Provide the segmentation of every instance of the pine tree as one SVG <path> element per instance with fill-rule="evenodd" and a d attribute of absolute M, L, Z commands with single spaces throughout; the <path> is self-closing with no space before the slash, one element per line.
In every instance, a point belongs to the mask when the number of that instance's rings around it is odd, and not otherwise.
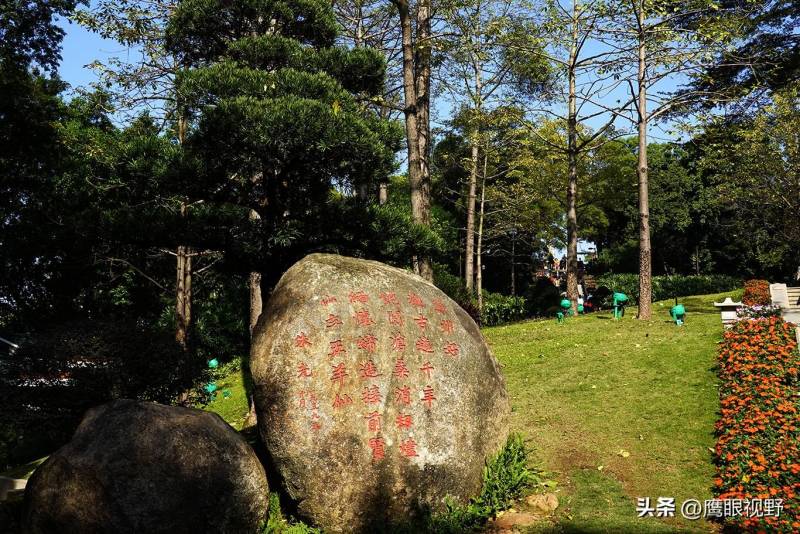
<path fill-rule="evenodd" d="M 177 78 L 178 93 L 191 120 L 186 149 L 199 162 L 185 178 L 189 195 L 219 204 L 237 207 L 257 238 L 252 248 L 251 305 L 252 322 L 260 305 L 260 275 L 268 261 L 273 272 L 279 271 L 308 248 L 296 244 L 305 237 L 309 219 L 328 231 L 342 221 L 325 220 L 326 206 L 334 193 L 349 195 L 364 186 L 372 187 L 392 170 L 400 136 L 398 128 L 369 109 L 368 101 L 383 91 L 385 63 L 381 55 L 365 47 L 349 50 L 335 46 L 337 27 L 330 2 L 319 0 L 184 0 L 177 5 L 167 29 L 167 46 L 186 68 Z"/>

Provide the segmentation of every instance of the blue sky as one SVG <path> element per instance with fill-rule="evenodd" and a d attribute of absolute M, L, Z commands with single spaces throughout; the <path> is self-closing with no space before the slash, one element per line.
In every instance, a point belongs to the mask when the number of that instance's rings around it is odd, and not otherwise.
<path fill-rule="evenodd" d="M 63 19 L 58 22 L 59 26 L 65 29 L 66 35 L 62 44 L 62 59 L 59 69 L 60 77 L 74 88 L 81 86 L 86 86 L 97 80 L 97 76 L 86 65 L 97 59 L 104 59 L 126 53 L 126 48 L 116 41 L 106 40 L 78 25 Z"/>

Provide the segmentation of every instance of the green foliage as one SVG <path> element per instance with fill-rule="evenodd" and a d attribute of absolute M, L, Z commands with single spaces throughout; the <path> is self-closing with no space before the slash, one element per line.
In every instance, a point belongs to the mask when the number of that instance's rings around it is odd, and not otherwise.
<path fill-rule="evenodd" d="M 431 519 L 428 529 L 430 533 L 455 534 L 478 531 L 490 519 L 495 517 L 497 513 L 510 507 L 514 500 L 519 498 L 541 481 L 540 473 L 529 467 L 529 452 L 525 445 L 521 434 L 515 433 L 510 435 L 502 450 L 495 456 L 488 460 L 483 473 L 483 486 L 480 494 L 467 505 L 459 505 L 451 500 L 447 502 L 445 512 L 434 515 Z"/>
<path fill-rule="evenodd" d="M 653 276 L 652 281 L 653 301 L 693 295 L 715 293 L 733 290 L 742 287 L 742 279 L 726 275 L 673 275 L 671 276 Z M 638 301 L 638 274 L 633 273 L 603 274 L 596 279 L 597 285 L 609 288 L 612 292 L 616 291 L 621 292 Z"/>
<path fill-rule="evenodd" d="M 479 313 L 477 305 L 477 298 L 471 295 L 464 285 L 463 279 L 450 274 L 442 265 L 434 264 L 434 284 L 456 302 L 482 326 L 493 326 L 521 320 L 528 316 L 528 308 L 523 297 L 508 296 L 483 290 L 483 310 Z"/>
<path fill-rule="evenodd" d="M 549 278 L 541 277 L 528 287 L 524 295 L 526 306 L 528 316 L 541 316 L 554 315 L 559 309 L 559 303 L 561 299 L 561 293 L 558 287 L 551 282 Z"/>
<path fill-rule="evenodd" d="M 280 499 L 278 494 L 273 492 L 269 498 L 269 517 L 267 522 L 262 531 L 262 534 L 322 534 L 321 530 L 307 525 L 303 522 L 286 519 L 283 515 L 280 505 Z"/>
<path fill-rule="evenodd" d="M 176 78 L 177 91 L 187 114 L 194 118 L 186 142 L 182 194 L 219 209 L 235 205 L 239 219 L 231 228 L 224 245 L 229 265 L 238 265 L 244 273 L 256 269 L 264 273 L 263 285 L 268 286 L 292 263 L 314 249 L 363 256 L 375 226 L 398 228 L 398 214 L 371 211 L 365 201 L 355 201 L 355 192 L 376 192 L 378 180 L 384 180 L 394 168 L 394 154 L 400 148 L 401 130 L 398 124 L 382 119 L 374 110 L 363 105 L 363 99 L 376 96 L 383 86 L 385 63 L 374 51 L 342 49 L 334 46 L 337 28 L 330 3 L 319 0 L 280 0 L 272 3 L 255 0 L 181 0 L 173 12 L 166 29 L 166 46 L 185 67 Z M 429 239 L 413 226 L 389 245 L 404 250 L 417 238 Z"/>
<path fill-rule="evenodd" d="M 11 443 L 7 444 L 10 463 L 20 463 L 48 453 L 68 439 L 88 408 L 113 400 L 123 398 L 149 400 L 169 404 L 188 390 L 201 375 L 203 364 L 191 355 L 180 350 L 170 332 L 160 332 L 133 322 L 75 321 L 33 333 L 29 342 L 23 344 L 5 364 L 1 393 L 4 400 L 0 409 L 2 420 L 12 426 Z"/>
<path fill-rule="evenodd" d="M 528 308 L 525 298 L 518 296 L 510 296 L 484 291 L 483 302 L 483 308 L 480 315 L 481 319 L 481 325 L 486 326 L 494 326 L 506 323 L 518 321 L 524 319 L 528 316 Z"/>
<path fill-rule="evenodd" d="M 0 63 L 14 63 L 26 69 L 30 66 L 35 65 L 54 72 L 60 59 L 61 42 L 65 33 L 63 28 L 56 24 L 58 18 L 68 16 L 77 4 L 86 2 L 79 0 L 52 0 L 47 2 L 26 0 L 4 0 L 0 5 Z"/>

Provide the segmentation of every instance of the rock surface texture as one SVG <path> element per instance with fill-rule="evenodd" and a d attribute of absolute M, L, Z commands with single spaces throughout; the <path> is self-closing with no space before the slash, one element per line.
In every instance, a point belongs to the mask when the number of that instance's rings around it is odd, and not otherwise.
<path fill-rule="evenodd" d="M 485 458 L 498 451 L 507 438 L 509 405 L 503 377 L 474 320 L 438 288 L 414 275 L 378 262 L 315 253 L 294 264 L 279 281 L 259 321 L 251 351 L 251 364 L 260 432 L 275 467 L 290 497 L 297 502 L 299 514 L 329 532 L 365 532 L 406 524 L 430 510 L 438 510 L 447 494 L 462 501 L 479 493 Z"/>
<path fill-rule="evenodd" d="M 217 415 L 199 410 L 126 400 L 119 400 L 94 408 L 87 413 L 71 441 L 52 455 L 32 476 L 27 486 L 25 500 L 25 531 L 32 533 L 125 533 L 129 532 L 170 533 L 222 532 L 229 533 L 254 532 L 266 517 L 269 493 L 264 469 L 246 441 Z"/>

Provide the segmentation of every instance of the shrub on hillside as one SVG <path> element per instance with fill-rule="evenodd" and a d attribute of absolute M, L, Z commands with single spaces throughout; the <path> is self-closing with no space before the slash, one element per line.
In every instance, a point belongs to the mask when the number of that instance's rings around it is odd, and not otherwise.
<path fill-rule="evenodd" d="M 527 317 L 525 299 L 521 297 L 513 297 L 483 290 L 483 312 L 478 311 L 477 300 L 466 288 L 461 278 L 451 274 L 442 267 L 437 265 L 434 269 L 434 284 L 457 303 L 479 324 L 483 326 L 493 326 L 523 319 Z"/>
<path fill-rule="evenodd" d="M 477 305 L 470 293 L 466 288 L 463 281 L 460 277 L 450 274 L 443 266 L 434 264 L 434 284 L 448 296 L 462 307 L 475 321 L 480 323 L 480 314 L 478 310 Z"/>
<path fill-rule="evenodd" d="M 654 301 L 693 295 L 717 293 L 734 290 L 741 287 L 741 279 L 725 275 L 673 275 L 671 276 L 653 276 L 652 281 L 652 297 Z M 638 301 L 639 287 L 638 273 L 618 273 L 599 276 L 596 281 L 599 286 L 605 286 L 616 292 L 622 292 L 628 295 L 634 301 Z"/>
<path fill-rule="evenodd" d="M 559 309 L 559 303 L 561 299 L 559 288 L 555 286 L 549 278 L 543 277 L 539 277 L 534 284 L 529 285 L 524 295 L 526 306 L 528 316 L 539 316 L 554 315 Z"/>
<path fill-rule="evenodd" d="M 717 439 L 716 450 L 717 476 L 715 480 L 715 491 L 719 499 L 783 499 L 781 517 L 733 517 L 726 520 L 735 528 L 748 531 L 790 532 L 800 530 L 800 418 L 796 393 L 800 380 L 800 359 L 793 326 L 779 318 L 770 318 L 738 321 L 725 335 L 718 354 L 720 385 L 720 418 L 716 425 Z"/>
<path fill-rule="evenodd" d="M 771 304 L 771 298 L 769 288 L 769 284 L 768 280 L 752 279 L 746 281 L 744 285 L 744 292 L 742 300 L 743 304 L 748 306 L 761 305 L 767 305 Z"/>
<path fill-rule="evenodd" d="M 481 325 L 486 326 L 494 326 L 502 324 L 521 320 L 527 318 L 526 307 L 526 302 L 523 297 L 515 296 L 508 296 L 497 293 L 492 293 L 484 291 L 483 298 L 483 308 L 480 315 Z"/>

